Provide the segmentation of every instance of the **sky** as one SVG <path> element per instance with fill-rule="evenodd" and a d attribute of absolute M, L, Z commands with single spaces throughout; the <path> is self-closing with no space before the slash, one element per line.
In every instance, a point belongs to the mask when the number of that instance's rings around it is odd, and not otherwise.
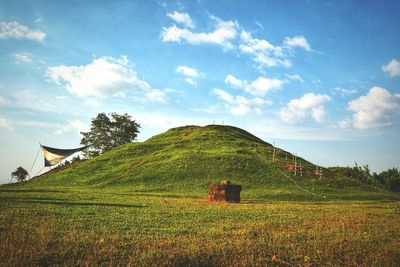
<path fill-rule="evenodd" d="M 80 132 L 89 130 L 91 119 L 101 112 L 129 113 L 141 126 L 138 140 L 143 141 L 170 128 L 187 125 L 225 124 L 240 127 L 277 146 L 324 167 L 366 165 L 377 172 L 394 167 L 400 168 L 400 46 L 399 1 L 266 1 L 190 0 L 170 1 L 161 0 L 137 1 L 39 1 L 0 0 L 0 183 L 7 183 L 13 170 L 21 165 L 34 175 L 44 166 L 41 154 L 32 170 L 32 165 L 39 150 L 39 143 L 60 148 L 79 148 Z"/>

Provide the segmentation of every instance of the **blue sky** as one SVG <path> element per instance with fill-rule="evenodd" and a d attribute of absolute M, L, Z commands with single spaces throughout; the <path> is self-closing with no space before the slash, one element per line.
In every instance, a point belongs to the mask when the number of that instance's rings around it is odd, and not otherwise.
<path fill-rule="evenodd" d="M 12 170 L 21 165 L 29 171 L 38 149 L 38 143 L 63 148 L 79 147 L 80 137 L 79 132 L 87 130 L 91 119 L 101 112 L 129 113 L 142 127 L 138 140 L 142 141 L 175 126 L 221 123 L 238 126 L 278 146 L 323 166 L 367 164 L 375 171 L 400 166 L 399 156 L 400 102 L 400 30 L 398 19 L 400 1 L 204 1 L 14 1 L 0 1 L 0 182 L 7 182 Z M 34 168 L 33 173 L 41 168 L 41 158 Z"/>

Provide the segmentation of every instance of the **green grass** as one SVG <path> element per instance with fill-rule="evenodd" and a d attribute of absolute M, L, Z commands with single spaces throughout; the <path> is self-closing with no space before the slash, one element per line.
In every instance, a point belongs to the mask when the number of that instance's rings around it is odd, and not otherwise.
<path fill-rule="evenodd" d="M 323 180 L 314 175 L 315 165 L 303 159 L 298 160 L 306 169 L 303 176 L 295 176 L 283 166 L 287 155 L 290 161 L 292 155 L 277 148 L 277 162 L 272 162 L 272 146 L 247 132 L 232 126 L 212 126 L 203 127 L 191 126 L 172 129 L 145 142 L 124 145 L 93 159 L 55 170 L 22 184 L 0 186 L 0 266 L 71 265 L 97 266 L 101 265 L 162 266 L 395 266 L 400 264 L 400 196 L 344 177 L 339 177 L 325 169 Z M 209 203 L 205 201 L 208 183 L 217 183 L 224 178 L 243 186 L 241 204 Z"/>
<path fill-rule="evenodd" d="M 202 198 L 170 193 L 129 191 L 97 189 L 27 189 L 15 188 L 0 188 L 0 261 L 2 266 L 55 265 L 91 265 L 174 266 L 263 266 L 267 265 L 358 266 L 394 266 L 400 264 L 400 203 L 396 201 L 271 201 L 267 200 L 249 201 L 245 199 L 241 204 L 209 203 Z"/>

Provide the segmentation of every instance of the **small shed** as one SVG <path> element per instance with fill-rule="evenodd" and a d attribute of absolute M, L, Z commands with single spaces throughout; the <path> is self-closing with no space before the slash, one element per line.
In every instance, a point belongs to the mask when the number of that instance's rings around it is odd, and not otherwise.
<path fill-rule="evenodd" d="M 226 180 L 225 180 L 218 184 L 209 184 L 208 187 L 209 191 L 208 192 L 207 200 L 211 202 L 213 201 L 220 202 L 226 202 L 239 203 L 240 201 L 240 191 L 242 190 L 242 186 L 240 185 L 236 185 L 230 184 L 230 182 Z"/>

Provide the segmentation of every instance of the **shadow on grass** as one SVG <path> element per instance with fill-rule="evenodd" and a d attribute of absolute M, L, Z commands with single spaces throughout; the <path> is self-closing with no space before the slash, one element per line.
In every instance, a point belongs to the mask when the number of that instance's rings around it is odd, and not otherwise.
<path fill-rule="evenodd" d="M 131 193 L 113 193 L 113 195 L 131 196 L 148 197 L 168 198 L 174 198 L 193 199 L 201 199 L 201 197 L 193 195 L 181 195 L 170 193 L 166 193 L 162 192 L 158 194 L 152 193 L 147 193 L 147 191 L 143 192 L 138 191 L 134 191 Z"/>
<path fill-rule="evenodd" d="M 25 200 L 34 201 L 68 201 L 67 199 L 54 198 L 44 197 L 6 197 L 0 196 L 0 201 L 4 201 L 2 200 L 9 201 L 13 201 L 13 200 L 17 201 L 21 201 Z"/>
<path fill-rule="evenodd" d="M 72 206 L 88 206 L 109 207 L 131 208 L 142 208 L 146 206 L 140 205 L 129 204 L 113 203 L 107 203 L 85 202 L 74 202 L 60 201 L 60 199 L 46 198 L 16 198 L 2 197 L 1 196 L 0 201 L 6 200 L 4 201 L 9 201 L 21 203 L 27 203 L 40 204 L 51 205 Z"/>
<path fill-rule="evenodd" d="M 62 190 L 58 190 L 40 189 L 4 189 L 8 187 L 3 187 L 4 188 L 0 189 L 0 192 L 5 192 L 22 193 L 30 193 L 28 192 L 37 193 L 64 193 L 69 191 Z"/>

